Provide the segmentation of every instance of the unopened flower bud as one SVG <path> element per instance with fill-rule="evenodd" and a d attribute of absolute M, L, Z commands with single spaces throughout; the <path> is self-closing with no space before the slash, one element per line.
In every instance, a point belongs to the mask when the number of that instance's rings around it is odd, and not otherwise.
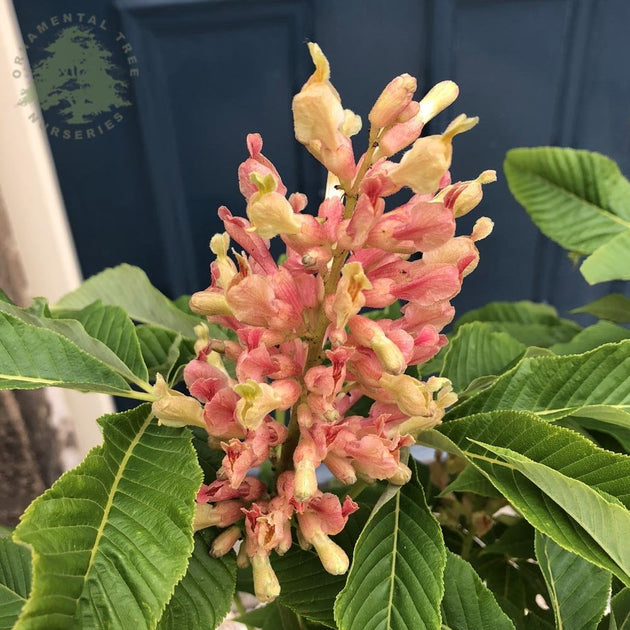
<path fill-rule="evenodd" d="M 396 485 L 404 485 L 410 481 L 412 474 L 411 470 L 404 464 L 399 462 L 398 467 L 395 474 L 389 477 L 388 480 L 391 484 Z"/>
<path fill-rule="evenodd" d="M 387 390 L 394 400 L 402 413 L 410 416 L 425 415 L 430 413 L 429 405 L 431 398 L 430 394 L 425 383 L 409 375 L 403 374 L 397 375 L 383 374 L 379 382 L 382 387 Z"/>
<path fill-rule="evenodd" d="M 262 603 L 268 603 L 276 599 L 280 592 L 280 585 L 270 562 L 269 556 L 263 552 L 256 554 L 251 558 L 255 595 Z"/>
<path fill-rule="evenodd" d="M 202 322 L 194 327 L 194 331 L 197 338 L 194 344 L 194 350 L 197 355 L 201 350 L 205 349 L 210 342 L 209 328 L 205 322 Z"/>
<path fill-rule="evenodd" d="M 237 554 L 236 562 L 238 569 L 247 569 L 250 565 L 250 559 L 247 553 L 246 549 L 246 545 L 244 541 L 240 545 Z"/>
<path fill-rule="evenodd" d="M 295 463 L 295 484 L 294 495 L 297 501 L 301 502 L 306 501 L 312 497 L 318 491 L 318 485 L 315 466 L 313 461 L 307 458 L 305 458 Z"/>
<path fill-rule="evenodd" d="M 190 309 L 195 313 L 200 315 L 211 316 L 221 315 L 224 316 L 232 316 L 233 314 L 223 294 L 215 291 L 205 290 L 194 293 L 191 297 L 189 303 Z"/>
<path fill-rule="evenodd" d="M 425 124 L 445 109 L 455 101 L 459 93 L 459 88 L 454 82 L 446 80 L 439 83 L 432 88 L 424 97 L 420 102 L 420 117 Z"/>
<path fill-rule="evenodd" d="M 356 471 L 348 459 L 338 456 L 333 453 L 328 453 L 324 461 L 327 467 L 334 476 L 344 484 L 349 485 L 356 483 L 357 479 Z"/>
<path fill-rule="evenodd" d="M 156 378 L 156 383 L 154 387 L 154 394 L 157 398 L 152 405 L 152 412 L 154 416 L 158 418 L 159 423 L 167 426 L 176 427 L 183 427 L 189 425 L 198 426 L 205 429 L 206 427 L 203 414 L 203 408 L 197 400 L 169 388 L 162 376 L 159 373 Z"/>
<path fill-rule="evenodd" d="M 193 530 L 196 531 L 212 526 L 227 527 L 239 520 L 243 515 L 241 509 L 244 505 L 242 501 L 230 500 L 221 502 L 215 505 L 206 503 L 195 503 L 195 514 L 193 522 Z"/>
<path fill-rule="evenodd" d="M 310 541 L 315 548 L 325 570 L 332 575 L 343 575 L 348 569 L 349 565 L 349 561 L 348 557 L 341 547 L 334 542 L 324 533 L 320 532 L 313 537 Z"/>
<path fill-rule="evenodd" d="M 390 125 L 397 121 L 398 117 L 408 106 L 417 88 L 417 83 L 416 79 L 408 74 L 402 74 L 391 81 L 386 87 L 380 95 L 369 113 L 368 117 L 374 128 L 382 128 Z"/>
<path fill-rule="evenodd" d="M 222 557 L 231 551 L 236 543 L 241 538 L 241 528 L 235 525 L 225 530 L 214 539 L 211 545 L 210 554 L 215 557 Z"/>

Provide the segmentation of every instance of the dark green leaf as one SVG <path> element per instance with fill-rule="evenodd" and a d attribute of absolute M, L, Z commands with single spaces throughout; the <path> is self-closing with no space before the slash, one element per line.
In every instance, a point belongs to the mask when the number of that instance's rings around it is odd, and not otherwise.
<path fill-rule="evenodd" d="M 9 630 L 13 627 L 29 595 L 31 587 L 31 556 L 28 548 L 5 538 L 0 538 L 0 630 Z"/>
<path fill-rule="evenodd" d="M 508 558 L 515 559 L 529 559 L 534 558 L 535 554 L 534 547 L 534 537 L 535 529 L 525 520 L 520 520 L 517 524 L 508 527 L 502 535 L 491 544 L 486 546 L 480 553 L 480 555 L 502 555 Z"/>
<path fill-rule="evenodd" d="M 455 554 L 447 551 L 447 561 L 444 576 L 444 597 L 442 601 L 442 628 L 446 627 L 452 630 L 476 630 L 482 628 L 490 628 L 494 630 L 506 630 L 513 629 L 514 625 L 501 609 L 490 590 L 485 586 L 470 564 Z"/>
<path fill-rule="evenodd" d="M 304 630 L 304 625 L 295 613 L 276 602 L 254 610 L 238 617 L 235 621 L 263 630 Z"/>
<path fill-rule="evenodd" d="M 610 627 L 609 630 L 630 630 L 630 588 L 624 588 L 613 597 L 611 601 Z"/>
<path fill-rule="evenodd" d="M 194 537 L 194 549 L 185 575 L 177 585 L 171 598 L 157 627 L 158 630 L 179 630 L 189 628 L 203 628 L 214 629 L 220 624 L 230 610 L 236 582 L 236 564 L 233 552 L 221 558 L 214 558 L 209 553 L 211 543 L 216 534 L 211 528 L 196 533 Z"/>
<path fill-rule="evenodd" d="M 557 628 L 576 630 L 594 630 L 602 617 L 608 601 L 611 581 L 611 574 L 595 566 L 578 556 L 559 546 L 548 537 L 536 531 L 535 542 L 536 556 L 547 585 L 550 603 L 554 612 Z"/>

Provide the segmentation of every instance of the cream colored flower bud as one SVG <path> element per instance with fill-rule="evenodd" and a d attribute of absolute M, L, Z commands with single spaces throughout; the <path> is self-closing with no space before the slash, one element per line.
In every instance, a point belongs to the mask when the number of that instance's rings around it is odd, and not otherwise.
<path fill-rule="evenodd" d="M 431 394 L 427 391 L 427 387 L 425 383 L 409 375 L 403 374 L 397 375 L 383 374 L 379 383 L 393 398 L 401 412 L 409 416 L 427 415 L 430 413 L 429 406 L 431 399 Z"/>
<path fill-rule="evenodd" d="M 459 88 L 454 82 L 446 80 L 439 83 L 432 88 L 424 97 L 420 102 L 420 118 L 425 124 L 453 103 L 456 99 L 459 93 Z"/>
<path fill-rule="evenodd" d="M 360 262 L 356 261 L 344 265 L 341 278 L 338 284 L 332 307 L 335 317 L 335 325 L 337 329 L 343 329 L 351 316 L 359 312 L 365 303 L 365 298 L 362 291 L 371 289 L 373 287 L 364 272 Z"/>
<path fill-rule="evenodd" d="M 394 485 L 404 485 L 410 481 L 412 474 L 411 470 L 404 463 L 399 463 L 395 474 L 388 478 L 389 482 Z"/>
<path fill-rule="evenodd" d="M 280 585 L 270 562 L 269 556 L 261 552 L 255 555 L 251 558 L 255 595 L 262 603 L 268 603 L 276 599 L 280 593 Z"/>
<path fill-rule="evenodd" d="M 417 88 L 417 83 L 416 79 L 408 74 L 402 74 L 391 81 L 379 96 L 371 110 L 368 117 L 373 127 L 378 128 L 384 128 L 396 122 L 398 117 L 408 106 Z"/>
<path fill-rule="evenodd" d="M 239 569 L 247 569 L 250 565 L 250 559 L 246 551 L 246 545 L 244 540 L 240 545 L 237 553 L 236 564 Z"/>
<path fill-rule="evenodd" d="M 189 303 L 190 309 L 196 314 L 208 316 L 232 316 L 233 314 L 223 294 L 213 291 L 206 290 L 194 293 L 191 297 Z"/>
<path fill-rule="evenodd" d="M 318 485 L 315 466 L 312 460 L 306 458 L 295 463 L 295 484 L 294 495 L 297 501 L 302 502 L 309 500 L 318 490 Z"/>
<path fill-rule="evenodd" d="M 183 427 L 188 425 L 197 426 L 206 429 L 203 413 L 203 408 L 197 400 L 174 390 L 169 389 L 161 374 L 158 374 L 156 380 L 153 392 L 157 399 L 152 403 L 152 412 L 154 416 L 158 418 L 160 424 L 173 427 Z"/>
<path fill-rule="evenodd" d="M 210 554 L 215 557 L 222 557 L 231 551 L 236 543 L 241 537 L 242 532 L 240 527 L 235 525 L 228 528 L 220 534 L 213 540 L 210 551 Z"/>
<path fill-rule="evenodd" d="M 348 557 L 341 547 L 335 543 L 326 535 L 321 531 L 310 540 L 316 550 L 324 568 L 327 572 L 333 575 L 340 575 L 345 574 L 349 567 L 349 561 Z"/>

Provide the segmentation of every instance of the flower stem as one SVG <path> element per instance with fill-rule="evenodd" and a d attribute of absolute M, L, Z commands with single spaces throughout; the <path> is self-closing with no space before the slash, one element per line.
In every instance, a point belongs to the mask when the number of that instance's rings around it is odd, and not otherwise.
<path fill-rule="evenodd" d="M 359 196 L 358 192 L 361 183 L 371 165 L 375 152 L 378 147 L 378 140 L 383 130 L 375 130 L 371 128 L 369 134 L 369 145 L 357 173 L 349 190 L 345 190 L 345 205 L 343 215 L 344 219 L 350 219 L 357 205 Z M 292 409 L 288 429 L 288 436 L 282 447 L 281 454 L 277 469 L 276 478 L 283 472 L 293 468 L 293 454 L 299 442 L 300 430 L 297 416 L 300 405 L 305 403 L 305 388 L 303 383 L 302 394 Z M 322 302 L 315 328 L 309 341 L 307 356 L 303 374 L 323 360 L 321 355 L 329 322 L 324 310 Z M 335 294 L 341 274 L 342 269 L 350 252 L 341 248 L 334 254 L 329 271 L 324 282 L 324 302 L 328 296 Z"/>

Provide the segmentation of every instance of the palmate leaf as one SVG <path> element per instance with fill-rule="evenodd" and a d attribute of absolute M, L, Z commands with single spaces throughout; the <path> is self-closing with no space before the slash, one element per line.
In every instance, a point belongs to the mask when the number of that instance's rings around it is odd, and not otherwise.
<path fill-rule="evenodd" d="M 451 380 L 454 391 L 461 392 L 473 381 L 479 377 L 500 374 L 505 368 L 525 351 L 526 346 L 506 333 L 493 331 L 490 326 L 482 322 L 473 322 L 459 326 L 456 334 L 450 341 L 441 374 Z"/>
<path fill-rule="evenodd" d="M 534 415 L 522 412 L 503 411 L 477 415 L 443 424 L 438 430 L 420 434 L 419 442 L 463 455 L 487 477 L 536 529 L 547 535 L 560 545 L 597 565 L 614 573 L 624 582 L 630 582 L 626 569 L 626 552 L 618 549 L 619 542 L 609 541 L 609 521 L 614 518 L 617 528 L 623 528 L 630 504 L 630 458 L 598 448 L 591 442 L 572 431 L 543 422 Z M 511 457 L 526 459 L 526 467 L 505 460 L 506 452 Z M 594 511 L 586 515 L 582 511 L 587 502 Z M 497 449 L 503 449 L 500 456 Z"/>
<path fill-rule="evenodd" d="M 151 284 L 143 270 L 127 264 L 123 264 L 116 267 L 107 269 L 84 282 L 80 288 L 65 296 L 53 307 L 53 311 L 61 309 L 81 309 L 98 300 L 106 304 L 121 306 L 135 321 L 161 326 L 179 333 L 188 338 L 195 338 L 194 328 L 201 320 L 185 313 Z"/>
<path fill-rule="evenodd" d="M 485 586 L 470 564 L 456 555 L 447 550 L 447 560 L 444 575 L 444 595 L 441 606 L 442 612 L 442 630 L 452 630 L 484 628 L 490 628 L 494 630 L 507 630 L 514 629 L 514 625 L 507 615 L 502 611 L 490 590 Z"/>
<path fill-rule="evenodd" d="M 608 601 L 611 583 L 611 574 L 595 566 L 578 556 L 564 549 L 542 534 L 536 531 L 535 540 L 536 557 L 546 582 L 549 594 L 549 599 L 556 621 L 556 627 L 560 630 L 594 630 L 602 617 Z"/>
<path fill-rule="evenodd" d="M 195 495 L 202 480 L 188 430 L 159 426 L 153 421 L 149 405 L 143 405 L 131 411 L 105 416 L 100 421 L 104 434 L 104 446 L 93 449 L 79 467 L 65 474 L 27 509 L 13 536 L 33 548 L 33 585 L 31 595 L 16 626 L 17 630 L 63 627 L 154 628 L 179 579 L 184 575 L 193 546 L 192 527 Z"/>
<path fill-rule="evenodd" d="M 185 575 L 177 585 L 160 621 L 157 626 L 158 630 L 180 630 L 186 628 L 205 628 L 212 630 L 217 627 L 230 610 L 236 582 L 236 565 L 235 556 L 233 552 L 221 558 L 214 558 L 209 552 L 211 543 L 216 533 L 210 528 L 196 533 L 194 537 L 194 549 Z"/>
<path fill-rule="evenodd" d="M 384 503 L 376 507 L 356 543 L 352 564 L 346 585 L 337 598 L 335 605 L 335 619 L 340 630 L 415 630 L 419 628 L 439 629 L 441 625 L 440 603 L 444 592 L 443 576 L 446 559 L 446 551 L 440 528 L 427 506 L 415 469 L 412 480 L 396 492 Z"/>
<path fill-rule="evenodd" d="M 483 322 L 493 331 L 506 333 L 527 346 L 548 347 L 556 343 L 567 342 L 581 330 L 579 326 L 570 320 L 559 318 L 556 310 L 551 306 L 525 301 L 516 302 L 492 302 L 478 309 L 470 311 L 457 320 L 455 327 L 456 332 L 463 325 L 473 322 Z"/>
<path fill-rule="evenodd" d="M 630 340 L 612 344 L 607 344 L 585 354 L 554 357 L 548 356 L 525 358 L 513 368 L 498 378 L 492 386 L 457 405 L 447 415 L 448 419 L 470 415 L 480 412 L 502 409 L 510 409 L 531 411 L 548 420 L 553 420 L 572 415 L 577 415 L 599 419 L 605 422 L 628 422 L 630 405 Z"/>
<path fill-rule="evenodd" d="M 31 555 L 29 549 L 23 545 L 14 542 L 6 538 L 0 538 L 0 630 L 9 630 L 13 627 L 28 597 L 31 587 Z"/>

